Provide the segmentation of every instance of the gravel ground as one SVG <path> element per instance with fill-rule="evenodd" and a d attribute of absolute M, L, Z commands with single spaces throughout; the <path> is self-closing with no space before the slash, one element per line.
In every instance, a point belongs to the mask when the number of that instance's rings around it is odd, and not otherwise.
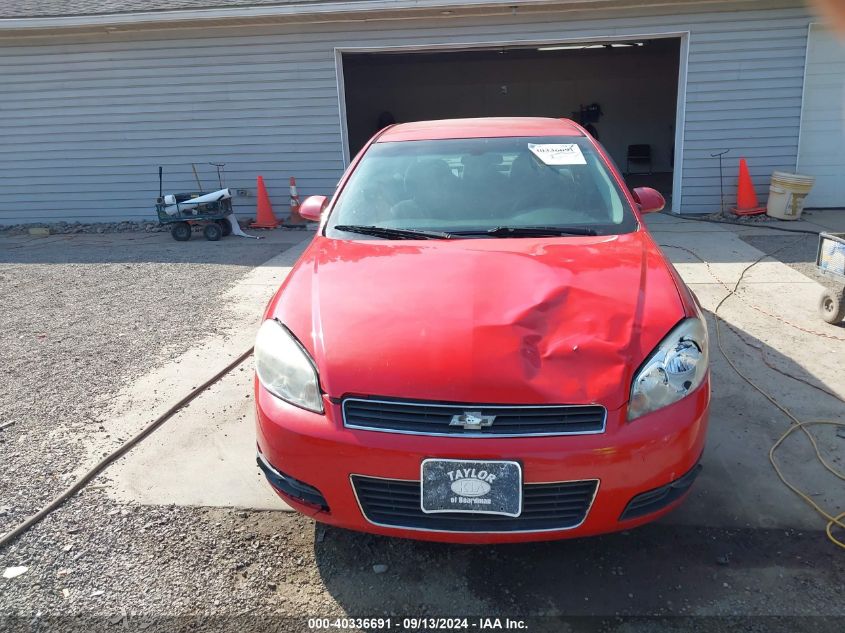
<path fill-rule="evenodd" d="M 259 241 L 231 238 L 215 243 L 200 241 L 176 243 L 167 234 L 135 232 L 110 235 L 53 236 L 48 238 L 0 237 L 0 296 L 7 298 L 0 307 L 0 328 L 4 333 L 0 357 L 0 425 L 14 423 L 0 431 L 0 533 L 29 515 L 69 483 L 86 455 L 84 436 L 104 432 L 98 417 L 108 401 L 126 381 L 144 373 L 158 362 L 177 355 L 217 328 L 227 314 L 219 305 L 218 297 L 254 266 L 268 260 L 292 242 L 302 239 L 302 234 L 277 232 L 272 239 Z"/>
<path fill-rule="evenodd" d="M 697 619 L 695 628 L 670 620 L 636 626 L 629 622 L 621 630 L 741 630 L 838 631 L 839 620 L 817 616 L 841 614 L 842 558 L 831 559 L 831 549 L 818 534 L 778 530 L 727 530 L 657 525 L 626 533 L 578 541 L 493 547 L 450 546 L 382 538 L 315 526 L 309 519 L 289 513 L 117 505 L 95 489 L 73 500 L 0 554 L 0 565 L 26 565 L 28 572 L 1 585 L 0 616 L 16 616 L 11 625 L 70 614 L 101 623 L 123 619 L 163 626 L 163 630 L 244 630 L 243 616 L 281 625 L 280 630 L 307 630 L 302 616 L 483 616 L 517 618 L 542 616 L 530 630 L 567 630 L 551 626 L 554 616 L 689 616 L 784 615 L 805 617 L 787 620 L 783 630 L 766 616 L 742 621 L 741 628 L 731 629 L 722 618 Z"/>
<path fill-rule="evenodd" d="M 44 228 L 51 234 L 72 234 L 87 233 L 94 234 L 117 233 L 141 231 L 148 232 L 166 232 L 170 230 L 167 225 L 162 225 L 157 222 L 145 221 L 122 221 L 118 222 L 84 223 L 78 222 L 32 223 L 0 226 L 0 235 L 9 236 L 36 234 L 42 234 Z"/>
<path fill-rule="evenodd" d="M 845 564 L 820 532 L 760 529 L 730 530 L 657 523 L 629 533 L 557 543 L 488 547 L 453 546 L 396 540 L 319 527 L 306 518 L 289 513 L 121 504 L 109 499 L 96 483 L 0 552 L 0 570 L 23 565 L 28 571 L 12 579 L 0 579 L 0 630 L 186 630 L 309 630 L 302 616 L 378 615 L 532 617 L 530 631 L 840 631 Z M 6 333 L 1 361 L 0 421 L 16 423 L 0 432 L 1 531 L 35 511 L 69 481 L 84 454 L 84 434 L 103 433 L 96 419 L 101 406 L 128 380 L 180 352 L 216 327 L 226 313 L 214 300 L 242 275 L 281 250 L 279 243 L 230 242 L 174 244 L 167 235 L 134 233 L 123 235 L 64 236 L 37 240 L 0 237 L 0 290 L 9 300 L 0 309 L 0 325 Z M 620 615 L 677 616 L 683 619 L 620 621 Z M 559 617 L 598 616 L 611 619 L 556 622 Z M 732 620 L 726 616 L 752 616 L 756 619 Z M 797 617 L 778 621 L 772 615 Z"/>

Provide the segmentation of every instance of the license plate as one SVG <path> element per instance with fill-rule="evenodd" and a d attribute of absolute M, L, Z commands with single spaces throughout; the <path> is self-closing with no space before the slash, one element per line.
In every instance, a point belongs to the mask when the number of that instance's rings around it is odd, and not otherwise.
<path fill-rule="evenodd" d="M 452 512 L 502 515 L 516 517 L 522 513 L 522 472 L 520 463 L 509 461 L 484 461 L 425 459 L 421 467 L 421 508 L 424 513 L 437 513 Z"/>

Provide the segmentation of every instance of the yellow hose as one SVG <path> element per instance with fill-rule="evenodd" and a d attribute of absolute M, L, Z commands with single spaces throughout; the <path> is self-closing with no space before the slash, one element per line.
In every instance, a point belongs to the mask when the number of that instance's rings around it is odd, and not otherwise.
<path fill-rule="evenodd" d="M 808 495 L 786 479 L 775 459 L 775 452 L 792 433 L 800 429 L 809 440 L 819 461 L 824 468 L 841 480 L 845 480 L 845 475 L 838 471 L 825 460 L 820 451 L 815 437 L 806 428 L 813 425 L 828 425 L 845 427 L 845 422 L 825 420 L 802 421 L 766 391 L 740 370 L 724 349 L 719 311 L 728 298 L 735 295 L 747 272 L 766 258 L 795 244 L 791 243 L 769 254 L 765 254 L 744 269 L 732 289 L 715 275 L 706 261 L 692 250 L 676 245 L 660 244 L 661 247 L 678 249 L 687 252 L 704 264 L 712 277 L 728 291 L 715 308 L 713 314 L 716 326 L 716 339 L 718 348 L 729 365 L 741 378 L 789 418 L 792 424 L 772 446 L 769 452 L 769 461 L 782 483 L 803 500 L 818 513 L 827 520 L 825 532 L 829 540 L 840 548 L 845 549 L 845 543 L 834 536 L 833 531 L 834 526 L 845 529 L 845 512 L 835 515 L 828 512 L 820 506 Z M 795 379 L 795 377 L 775 369 L 785 376 Z M 739 337 L 744 344 L 749 345 L 745 340 Z M 841 397 L 830 394 L 842 401 Z"/>

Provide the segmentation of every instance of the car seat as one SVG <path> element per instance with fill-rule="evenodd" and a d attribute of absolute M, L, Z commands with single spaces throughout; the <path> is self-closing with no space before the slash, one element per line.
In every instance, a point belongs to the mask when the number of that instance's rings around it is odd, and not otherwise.
<path fill-rule="evenodd" d="M 464 155 L 461 160 L 463 167 L 460 184 L 460 195 L 464 205 L 466 217 L 475 218 L 493 218 L 500 217 L 503 209 L 503 198 L 508 186 L 508 179 L 500 170 L 502 155 L 495 153 Z"/>
<path fill-rule="evenodd" d="M 542 164 L 531 154 L 526 152 L 519 155 L 512 163 L 509 178 L 509 186 L 513 210 L 526 210 L 544 208 L 553 208 L 566 209 L 571 208 L 575 195 L 575 183 L 570 172 L 563 174 L 559 173 L 556 167 L 549 166 Z"/>
<path fill-rule="evenodd" d="M 405 190 L 408 198 L 395 206 L 392 212 L 396 218 L 428 218 L 449 219 L 453 212 L 451 208 L 454 203 L 457 179 L 446 161 L 441 159 L 423 159 L 410 165 L 405 174 Z"/>

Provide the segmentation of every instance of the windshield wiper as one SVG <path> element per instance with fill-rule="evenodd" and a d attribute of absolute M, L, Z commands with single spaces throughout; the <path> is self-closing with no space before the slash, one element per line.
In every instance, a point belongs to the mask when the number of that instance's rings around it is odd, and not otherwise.
<path fill-rule="evenodd" d="M 371 225 L 338 225 L 333 227 L 335 230 L 391 239 L 405 239 L 409 240 L 424 239 L 450 239 L 452 234 L 444 232 L 418 230 L 383 227 Z"/>
<path fill-rule="evenodd" d="M 525 226 L 527 227 L 498 226 L 482 232 L 478 232 L 479 235 L 484 234 L 496 237 L 533 237 L 556 236 L 570 235 L 579 236 L 594 236 L 598 235 L 598 231 L 592 228 L 586 227 Z"/>

